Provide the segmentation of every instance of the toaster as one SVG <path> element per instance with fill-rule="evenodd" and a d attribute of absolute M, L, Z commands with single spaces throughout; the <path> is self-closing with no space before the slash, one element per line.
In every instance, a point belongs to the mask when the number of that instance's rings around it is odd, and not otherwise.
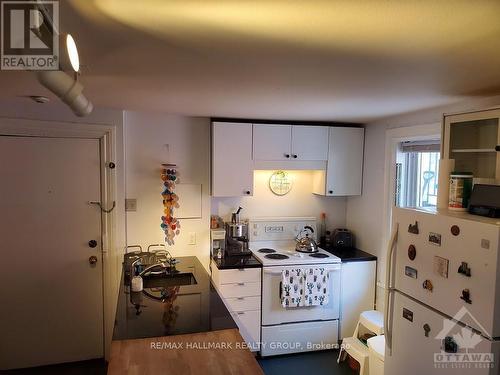
<path fill-rule="evenodd" d="M 334 247 L 353 247 L 353 237 L 352 233 L 348 229 L 338 228 L 336 229 L 335 229 L 332 235 L 332 243 Z"/>

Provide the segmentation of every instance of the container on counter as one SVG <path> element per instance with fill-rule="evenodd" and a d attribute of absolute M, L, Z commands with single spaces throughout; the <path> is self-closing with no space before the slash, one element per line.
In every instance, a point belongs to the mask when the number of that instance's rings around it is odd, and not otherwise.
<path fill-rule="evenodd" d="M 470 172 L 457 172 L 455 171 L 450 174 L 449 195 L 449 203 L 448 208 L 451 210 L 462 211 L 466 211 L 468 206 L 469 201 L 471 194 L 473 182 L 473 174 Z"/>

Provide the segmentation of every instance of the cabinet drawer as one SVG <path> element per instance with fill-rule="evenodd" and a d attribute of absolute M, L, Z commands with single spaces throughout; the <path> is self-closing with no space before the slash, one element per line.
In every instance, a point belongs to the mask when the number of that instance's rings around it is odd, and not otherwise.
<path fill-rule="evenodd" d="M 227 284 L 219 285 L 219 289 L 222 295 L 221 295 L 224 299 L 231 298 L 240 297 L 257 296 L 261 296 L 261 283 L 259 282 L 246 283 L 240 282 L 242 283 Z"/>
<path fill-rule="evenodd" d="M 261 296 L 253 296 L 249 297 L 243 297 L 229 298 L 225 299 L 226 304 L 231 312 L 237 312 L 255 310 L 260 310 L 261 300 Z"/>
<path fill-rule="evenodd" d="M 214 281 L 219 285 L 224 284 L 243 283 L 256 282 L 260 282 L 261 278 L 261 268 L 249 268 L 237 269 L 219 270 L 215 265 L 215 269 L 212 270 Z"/>
<path fill-rule="evenodd" d="M 257 348 L 257 346 L 260 341 L 260 310 L 255 310 L 253 311 L 248 311 L 237 313 L 231 313 L 239 329 L 242 336 L 246 342 L 246 343 L 255 348 Z"/>

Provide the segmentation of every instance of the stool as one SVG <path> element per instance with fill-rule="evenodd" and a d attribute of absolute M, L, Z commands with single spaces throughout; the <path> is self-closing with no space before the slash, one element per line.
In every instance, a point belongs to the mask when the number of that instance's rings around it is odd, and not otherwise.
<path fill-rule="evenodd" d="M 385 335 L 378 335 L 380 336 L 375 336 L 367 340 L 367 344 L 369 349 L 369 375 L 384 375 L 384 367 L 385 345 Z"/>
<path fill-rule="evenodd" d="M 369 356 L 369 348 L 358 338 L 359 334 L 360 326 L 362 326 L 375 335 L 380 335 L 384 333 L 383 315 L 380 311 L 371 310 L 369 311 L 365 311 L 361 313 L 357 323 L 353 337 L 344 338 L 341 347 L 337 363 L 339 363 L 345 359 L 346 355 L 348 354 L 360 364 L 360 375 L 368 375 L 367 371 Z"/>

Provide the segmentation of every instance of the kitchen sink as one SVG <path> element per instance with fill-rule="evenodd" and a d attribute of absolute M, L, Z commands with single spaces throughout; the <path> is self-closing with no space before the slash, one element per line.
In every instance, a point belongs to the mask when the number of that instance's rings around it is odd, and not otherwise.
<path fill-rule="evenodd" d="M 143 288 L 157 288 L 178 286 L 193 285 L 198 284 L 193 274 L 194 273 L 175 273 L 171 274 L 151 275 L 143 276 Z"/>

